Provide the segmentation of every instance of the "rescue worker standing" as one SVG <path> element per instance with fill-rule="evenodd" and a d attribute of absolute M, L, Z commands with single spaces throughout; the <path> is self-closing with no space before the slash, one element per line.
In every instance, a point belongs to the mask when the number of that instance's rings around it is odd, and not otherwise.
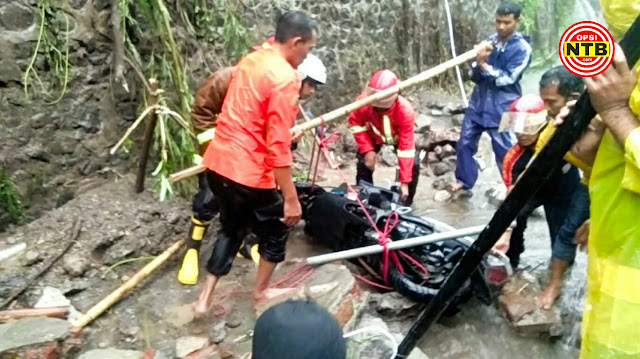
<path fill-rule="evenodd" d="M 396 148 L 399 165 L 400 193 L 401 198 L 405 205 L 411 205 L 416 191 L 419 175 L 420 157 L 416 154 L 414 133 L 415 119 L 415 110 L 409 101 L 397 94 L 393 96 L 353 111 L 348 118 L 350 128 L 358 145 L 356 182 L 365 181 L 373 184 L 373 174 L 377 160 L 377 154 L 383 145 L 392 145 Z M 357 97 L 356 101 L 392 87 L 398 83 L 398 77 L 390 70 L 380 70 L 371 77 L 366 90 Z"/>
<path fill-rule="evenodd" d="M 471 66 L 472 80 L 476 85 L 470 99 L 462 125 L 460 140 L 457 145 L 457 157 L 455 174 L 457 182 L 453 187 L 454 190 L 470 190 L 476 183 L 478 176 L 478 166 L 473 156 L 477 153 L 479 140 L 483 132 L 488 132 L 492 140 L 492 146 L 498 168 L 502 171 L 502 161 L 505 154 L 515 144 L 515 139 L 512 133 L 498 131 L 501 115 L 505 112 L 512 102 L 521 96 L 522 92 L 519 82 L 523 73 L 530 63 L 531 59 L 531 48 L 524 36 L 516 30 L 520 20 L 521 6 L 513 3 L 504 3 L 498 7 L 496 15 L 496 34 L 490 36 L 487 40 L 493 44 L 494 48 L 490 53 L 484 49 L 479 51 L 475 61 Z"/>
<path fill-rule="evenodd" d="M 221 226 L 207 266 L 208 273 L 205 284 L 195 305 L 197 315 L 205 315 L 211 306 L 214 290 L 219 278 L 229 273 L 235 256 L 241 246 L 243 238 L 239 235 L 252 227 L 258 238 L 260 258 L 254 292 L 254 303 L 278 294 L 278 290 L 268 288 L 270 279 L 277 264 L 284 260 L 289 228 L 297 223 L 301 216 L 301 209 L 291 174 L 292 156 L 290 147 L 292 140 L 289 132 L 297 113 L 300 80 L 295 70 L 304 60 L 315 42 L 315 27 L 305 14 L 291 10 L 278 19 L 273 47 L 249 54 L 238 63 L 236 72 L 232 78 L 217 124 L 215 140 L 208 147 L 203 160 L 207 181 L 220 202 L 220 218 Z M 280 188 L 282 195 L 276 190 L 276 185 Z"/>

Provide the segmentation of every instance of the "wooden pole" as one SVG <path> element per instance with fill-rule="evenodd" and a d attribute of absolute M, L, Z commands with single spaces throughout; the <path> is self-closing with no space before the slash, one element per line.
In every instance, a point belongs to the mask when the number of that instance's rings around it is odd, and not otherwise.
<path fill-rule="evenodd" d="M 145 178 L 150 149 L 153 142 L 153 136 L 157 121 L 157 115 L 156 111 L 151 111 L 146 123 L 143 143 L 141 151 L 138 170 L 136 179 L 135 190 L 136 193 L 141 193 L 144 189 Z M 154 106 L 158 104 L 158 81 L 153 78 L 149 80 L 150 90 L 150 106 Z"/>
<path fill-rule="evenodd" d="M 60 307 L 36 308 L 15 309 L 13 310 L 0 311 L 0 322 L 6 322 L 6 321 L 30 317 L 44 317 L 65 318 L 69 313 L 69 306 L 62 306 Z"/>
<path fill-rule="evenodd" d="M 131 278 L 95 305 L 81 317 L 76 320 L 73 324 L 72 332 L 77 333 L 81 332 L 83 328 L 94 320 L 122 298 L 141 282 L 156 270 L 181 248 L 184 243 L 183 239 L 176 242 L 140 270 Z"/>
<path fill-rule="evenodd" d="M 450 69 L 465 63 L 477 57 L 478 50 L 483 48 L 492 49 L 491 43 L 484 41 L 474 47 L 474 49 L 401 82 L 394 86 L 386 90 L 378 92 L 372 95 L 315 118 L 312 120 L 296 126 L 292 129 L 292 133 L 296 130 L 301 130 L 306 131 L 321 125 L 323 121 L 327 124 L 335 121 L 358 109 L 392 96 L 405 89 L 421 84 L 434 77 Z M 179 181 L 204 171 L 206 167 L 198 165 L 173 174 L 168 177 L 171 183 Z"/>

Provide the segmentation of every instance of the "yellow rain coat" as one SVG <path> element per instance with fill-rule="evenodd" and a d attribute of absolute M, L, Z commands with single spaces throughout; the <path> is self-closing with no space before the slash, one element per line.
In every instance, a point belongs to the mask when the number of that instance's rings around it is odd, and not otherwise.
<path fill-rule="evenodd" d="M 581 359 L 623 359 L 640 358 L 640 129 L 636 128 L 625 142 L 624 146 L 620 145 L 609 131 L 605 132 L 594 163 L 589 184 L 591 200 L 591 226 L 588 247 L 588 267 L 587 298 L 583 315 Z M 614 37 L 619 40 L 640 12 L 640 0 L 601 0 L 603 14 Z M 635 115 L 640 115 L 640 81 L 631 95 L 630 105 Z"/>

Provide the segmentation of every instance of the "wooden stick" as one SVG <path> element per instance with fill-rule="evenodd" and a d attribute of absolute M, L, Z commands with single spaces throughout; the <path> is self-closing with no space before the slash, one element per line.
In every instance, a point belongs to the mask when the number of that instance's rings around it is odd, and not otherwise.
<path fill-rule="evenodd" d="M 19 309 L 0 311 L 0 322 L 5 322 L 11 320 L 19 319 L 29 317 L 44 317 L 65 318 L 69 313 L 69 306 L 61 306 L 59 307 L 37 308 L 31 308 Z"/>
<path fill-rule="evenodd" d="M 27 289 L 40 277 L 50 269 L 64 254 L 68 252 L 75 242 L 81 230 L 81 220 L 76 218 L 71 227 L 70 228 L 71 235 L 70 236 L 69 241 L 63 250 L 52 260 L 45 266 L 33 277 L 29 280 L 20 288 L 12 295 L 0 304 L 0 309 L 4 308 L 17 298 Z"/>
<path fill-rule="evenodd" d="M 156 270 L 181 248 L 184 243 L 183 239 L 176 242 L 153 260 L 141 269 L 131 278 L 91 308 L 81 317 L 76 320 L 73 324 L 72 332 L 77 333 L 81 332 L 83 328 L 98 317 L 121 299 L 136 286 Z"/>
<path fill-rule="evenodd" d="M 149 117 L 146 124 L 143 143 L 140 156 L 140 160 L 136 179 L 135 190 L 136 193 L 141 193 L 144 189 L 144 184 L 150 149 L 153 142 L 153 136 L 157 121 L 158 115 L 154 110 Z M 150 95 L 151 95 L 150 101 L 151 107 L 155 107 L 158 103 L 158 81 L 152 78 L 149 81 L 151 91 Z"/>
<path fill-rule="evenodd" d="M 391 88 L 384 90 L 362 99 L 320 116 L 308 122 L 296 126 L 292 129 L 292 133 L 296 130 L 301 130 L 306 131 L 321 125 L 323 121 L 327 124 L 335 121 L 358 109 L 392 96 L 403 90 L 420 84 L 450 69 L 465 63 L 477 57 L 478 50 L 483 48 L 492 49 L 491 43 L 485 41 L 475 46 L 474 49 L 401 82 Z M 168 177 L 171 183 L 179 181 L 204 171 L 206 167 L 198 165 L 173 174 Z"/>

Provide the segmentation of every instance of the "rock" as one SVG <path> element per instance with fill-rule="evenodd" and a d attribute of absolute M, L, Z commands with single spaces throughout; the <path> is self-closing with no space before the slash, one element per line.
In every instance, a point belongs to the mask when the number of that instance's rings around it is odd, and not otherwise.
<path fill-rule="evenodd" d="M 284 295 L 262 303 L 256 309 L 257 317 L 270 307 L 290 299 L 294 300 L 299 299 L 312 299 L 332 313 L 342 328 L 349 324 L 357 315 L 362 299 L 362 294 L 358 285 L 351 273 L 345 265 L 327 264 L 313 270 L 312 274 L 297 291 L 290 292 Z M 278 268 L 281 270 L 290 271 L 292 266 Z"/>
<path fill-rule="evenodd" d="M 176 350 L 176 358 L 183 358 L 195 351 L 202 349 L 210 345 L 210 342 L 208 338 L 200 337 L 182 337 L 177 339 L 175 348 Z"/>
<path fill-rule="evenodd" d="M 427 115 L 423 114 L 418 114 L 416 117 L 415 123 L 415 127 L 417 128 L 419 133 L 425 133 L 429 131 L 433 122 L 433 118 Z"/>
<path fill-rule="evenodd" d="M 434 200 L 438 202 L 443 202 L 449 200 L 451 197 L 451 193 L 445 190 L 439 190 L 434 196 Z"/>
<path fill-rule="evenodd" d="M 443 113 L 450 115 L 455 115 L 460 114 L 464 112 L 464 109 L 462 105 L 449 102 L 443 109 Z"/>
<path fill-rule="evenodd" d="M 49 162 L 50 157 L 49 154 L 41 143 L 32 143 L 30 142 L 25 149 L 25 154 L 31 158 L 32 159 L 41 160 L 39 161 Z"/>
<path fill-rule="evenodd" d="M 13 257 L 19 253 L 25 250 L 27 246 L 26 243 L 20 243 L 16 244 L 10 243 L 11 245 L 7 247 L 4 247 L 0 248 L 0 262 L 4 260 L 9 259 Z"/>
<path fill-rule="evenodd" d="M 212 328 L 209 336 L 212 342 L 216 344 L 223 342 L 227 335 L 226 324 L 227 323 L 223 320 L 224 321 L 218 321 Z"/>
<path fill-rule="evenodd" d="M 506 197 L 506 190 L 505 186 L 501 185 L 488 189 L 485 194 L 488 198 L 488 202 L 493 205 L 497 207 L 499 207 L 503 202 Z"/>
<path fill-rule="evenodd" d="M 22 83 L 22 72 L 19 67 L 14 60 L 4 59 L 6 60 L 0 60 L 0 83 L 7 83 L 11 82 Z"/>
<path fill-rule="evenodd" d="M 368 304 L 379 314 L 391 317 L 396 318 L 410 314 L 415 314 L 420 305 L 420 304 L 409 299 L 397 292 L 390 292 L 388 293 L 374 293 L 369 296 Z"/>
<path fill-rule="evenodd" d="M 112 348 L 107 349 L 99 349 L 91 350 L 80 355 L 78 359 L 140 359 L 145 353 L 139 351 L 118 349 Z"/>
<path fill-rule="evenodd" d="M 14 357 L 27 357 L 16 355 L 24 351 L 31 350 L 35 350 L 42 347 L 46 347 L 63 341 L 68 338 L 71 325 L 66 321 L 61 319 L 41 317 L 39 318 L 26 318 L 4 324 L 0 324 L 0 357 L 5 357 L 14 354 Z"/>
<path fill-rule="evenodd" d="M 436 163 L 431 167 L 433 172 L 436 176 L 441 176 L 451 171 L 452 171 L 452 169 L 450 165 L 446 163 L 442 162 L 438 162 L 440 163 Z"/>
<path fill-rule="evenodd" d="M 431 137 L 429 131 L 421 136 L 415 136 L 417 137 L 416 142 L 416 149 L 419 149 L 428 150 L 431 144 Z"/>
<path fill-rule="evenodd" d="M 81 279 L 69 280 L 68 278 L 60 285 L 60 289 L 65 296 L 73 296 L 85 290 L 90 287 L 90 281 L 86 279 Z"/>
<path fill-rule="evenodd" d="M 240 313 L 234 312 L 233 312 L 225 318 L 226 320 L 226 326 L 231 329 L 239 327 L 243 322 L 243 317 Z"/>
<path fill-rule="evenodd" d="M 71 323 L 73 322 L 82 315 L 71 303 L 69 299 L 65 297 L 62 291 L 56 288 L 52 287 L 45 287 L 40 298 L 34 306 L 34 308 L 42 308 L 62 306 L 69 306 L 69 314 L 67 320 Z"/>
<path fill-rule="evenodd" d="M 63 262 L 63 267 L 68 274 L 72 277 L 80 277 L 85 273 L 88 268 L 89 264 L 86 258 L 80 256 L 75 254 L 69 254 L 64 257 Z"/>
<path fill-rule="evenodd" d="M 442 146 L 436 146 L 433 151 L 439 159 L 441 159 L 443 154 L 443 150 Z"/>
<path fill-rule="evenodd" d="M 88 133 L 98 133 L 101 127 L 101 123 L 99 115 L 97 112 L 84 112 L 81 118 L 78 120 L 76 128 L 82 128 Z"/>
<path fill-rule="evenodd" d="M 452 145 L 448 144 L 447 144 L 442 147 L 442 158 L 447 158 L 453 156 L 455 156 L 456 152 L 456 151 Z"/>
<path fill-rule="evenodd" d="M 528 272 L 522 271 L 511 276 L 502 289 L 499 299 L 500 306 L 513 326 L 521 333 L 535 335 L 543 333 L 548 333 L 551 335 L 558 335 L 562 324 L 559 311 L 555 307 L 550 310 L 546 310 L 539 308 L 535 302 L 535 295 L 542 290 L 535 276 Z"/>
<path fill-rule="evenodd" d="M 444 114 L 444 112 L 439 110 L 433 109 L 435 110 L 431 110 L 431 115 L 436 116 L 443 116 Z"/>
<path fill-rule="evenodd" d="M 465 115 L 466 114 L 459 114 L 452 116 L 452 124 L 455 126 L 461 127 L 462 126 Z"/>
<path fill-rule="evenodd" d="M 391 146 L 383 146 L 379 154 L 380 161 L 384 164 L 390 167 L 394 167 L 398 165 L 398 159 Z"/>
<path fill-rule="evenodd" d="M 450 181 L 450 179 L 441 177 L 441 178 L 436 179 L 432 184 L 432 187 L 437 190 L 445 190 Z"/>
<path fill-rule="evenodd" d="M 24 260 L 24 265 L 27 266 L 31 266 L 41 261 L 43 261 L 39 252 L 35 250 L 30 250 L 25 253 Z"/>
<path fill-rule="evenodd" d="M 428 164 L 430 165 L 440 162 L 436 153 L 432 151 L 429 151 L 426 158 Z"/>
<path fill-rule="evenodd" d="M 14 2 L 0 8 L 0 25 L 6 29 L 12 31 L 18 31 L 25 30 L 35 23 L 35 15 L 33 11 L 17 2 Z"/>
<path fill-rule="evenodd" d="M 31 125 L 33 129 L 38 129 L 44 127 L 47 123 L 47 118 L 44 113 L 39 113 L 31 117 Z"/>

